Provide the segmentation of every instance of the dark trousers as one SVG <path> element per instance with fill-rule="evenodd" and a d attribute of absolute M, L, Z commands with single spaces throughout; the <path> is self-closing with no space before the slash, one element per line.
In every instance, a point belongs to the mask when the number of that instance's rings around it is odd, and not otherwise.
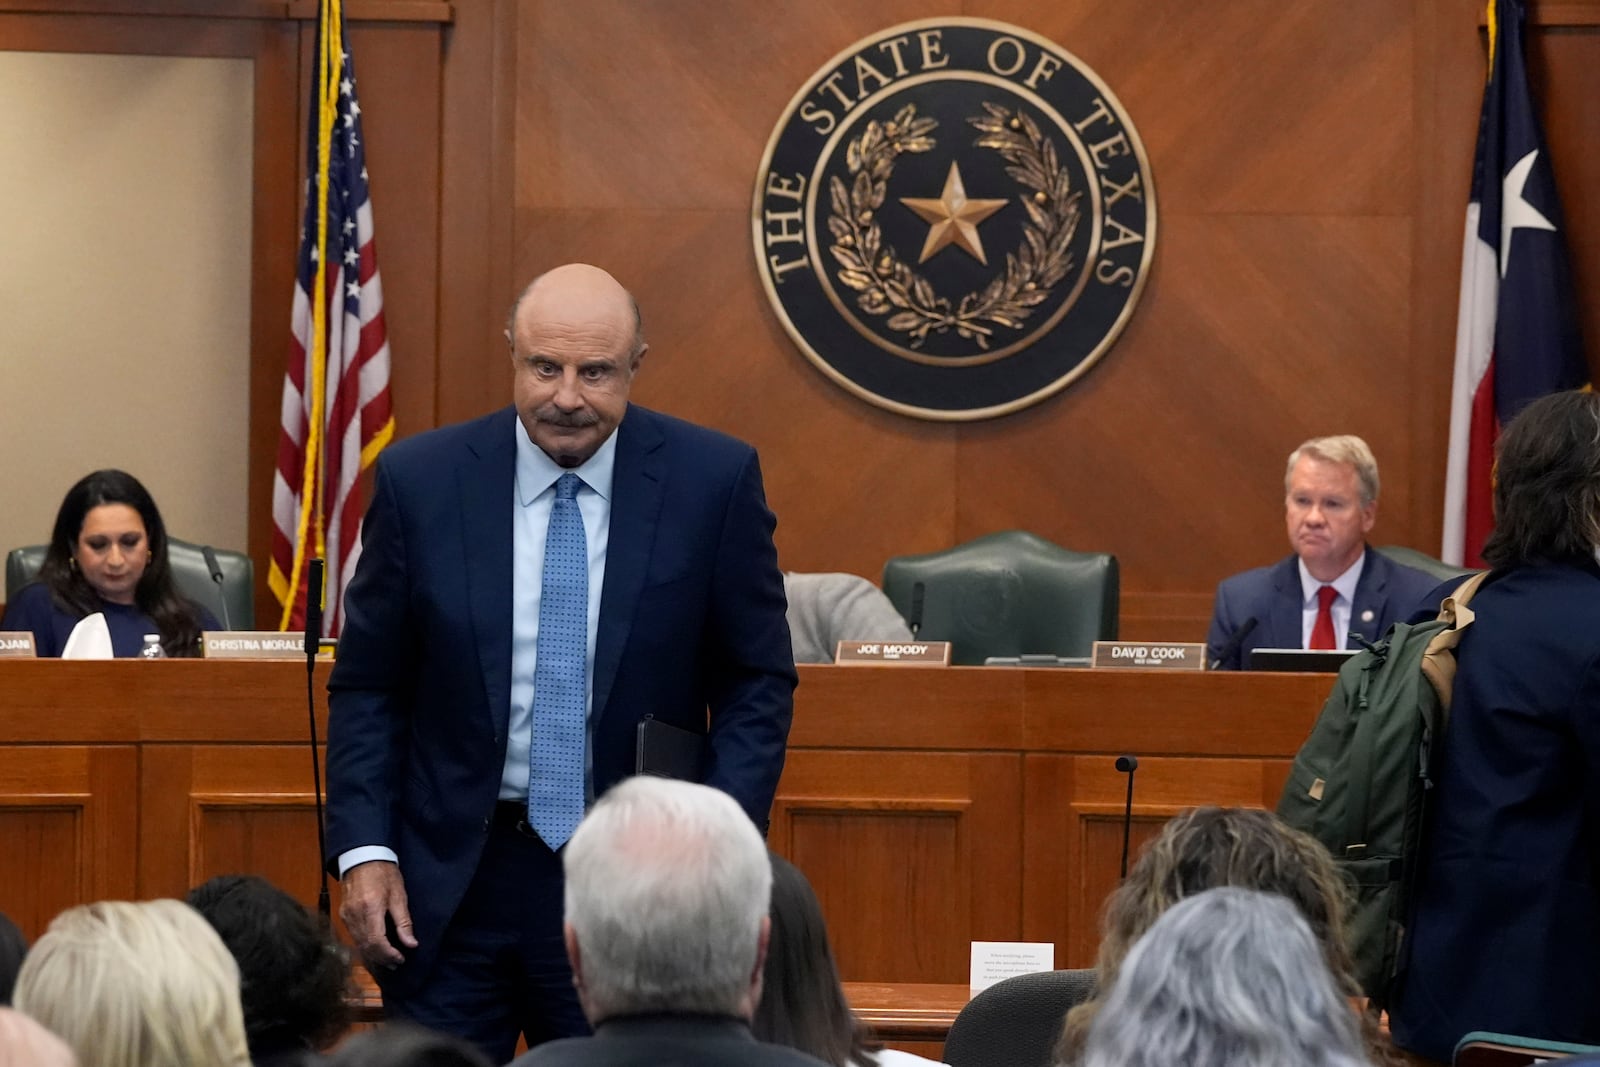
<path fill-rule="evenodd" d="M 564 945 L 562 929 L 564 883 L 560 858 L 523 823 L 519 805 L 499 804 L 480 864 L 458 911 L 446 929 L 435 966 L 420 990 L 398 997 L 384 993 L 386 1015 L 459 1036 L 480 1047 L 496 1065 L 513 1059 L 520 1033 L 530 1047 L 551 1039 L 591 1033 L 580 1007 Z"/>

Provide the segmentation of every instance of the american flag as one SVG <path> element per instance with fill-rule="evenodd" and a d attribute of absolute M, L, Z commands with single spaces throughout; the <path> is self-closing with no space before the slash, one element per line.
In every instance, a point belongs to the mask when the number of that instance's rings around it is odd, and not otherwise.
<path fill-rule="evenodd" d="M 341 624 L 343 595 L 359 556 L 362 507 L 357 480 L 395 433 L 389 390 L 390 358 L 373 236 L 374 227 L 353 61 L 345 41 L 341 0 L 322 0 L 310 112 L 307 194 L 292 315 L 292 333 L 282 401 L 282 421 L 273 499 L 274 530 L 269 585 L 283 606 L 282 629 L 304 627 L 306 560 L 319 556 L 326 558 L 325 636 L 337 636 Z"/>
<path fill-rule="evenodd" d="M 1493 523 L 1491 499 L 1494 448 L 1500 428 L 1536 397 L 1582 385 L 1587 372 L 1562 229 L 1562 214 L 1547 149 L 1529 89 L 1523 43 L 1524 6 L 1521 0 L 1488 0 L 1490 74 L 1483 99 L 1471 196 L 1467 212 L 1446 480 L 1442 559 L 1482 567 L 1481 549 Z"/>

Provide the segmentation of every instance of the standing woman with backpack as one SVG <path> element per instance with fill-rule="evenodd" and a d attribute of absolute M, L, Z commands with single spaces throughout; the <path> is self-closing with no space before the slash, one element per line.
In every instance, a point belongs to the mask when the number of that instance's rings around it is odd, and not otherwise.
<path fill-rule="evenodd" d="M 1419 879 L 1390 1023 L 1397 1046 L 1446 1063 L 1464 1033 L 1481 1030 L 1576 1043 L 1600 1044 L 1600 557 L 1600 394 L 1565 392 L 1533 401 L 1508 425 L 1500 442 L 1494 496 L 1496 526 L 1482 553 L 1493 570 L 1470 604 L 1476 617 L 1459 644 L 1452 707 L 1439 758 L 1436 791 L 1421 849 Z"/>

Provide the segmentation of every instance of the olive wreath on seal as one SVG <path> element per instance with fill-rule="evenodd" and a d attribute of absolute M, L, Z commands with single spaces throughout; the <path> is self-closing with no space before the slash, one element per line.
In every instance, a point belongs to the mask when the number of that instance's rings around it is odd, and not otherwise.
<path fill-rule="evenodd" d="M 873 213 L 882 206 L 897 157 L 905 152 L 924 153 L 937 145 L 930 135 L 939 121 L 917 116 L 915 105 L 905 105 L 889 122 L 870 121 L 860 136 L 847 144 L 847 170 L 853 177 L 849 188 L 837 174 L 830 179 L 831 208 L 828 226 L 835 240 L 829 249 L 841 267 L 839 281 L 858 293 L 857 306 L 875 317 L 894 311 L 886 327 L 910 335 L 911 348 L 921 347 L 929 335 L 953 329 L 985 350 L 996 326 L 1018 329 L 1074 266 L 1068 249 L 1081 217 L 1080 192 L 1071 190 L 1070 172 L 1059 163 L 1055 146 L 1028 114 L 985 102 L 986 115 L 966 120 L 981 133 L 974 145 L 997 151 L 1008 163 L 1006 173 L 1033 193 L 1020 199 L 1029 217 L 1019 249 L 1006 255 L 1006 268 L 980 292 L 967 292 L 955 306 L 885 244 Z"/>

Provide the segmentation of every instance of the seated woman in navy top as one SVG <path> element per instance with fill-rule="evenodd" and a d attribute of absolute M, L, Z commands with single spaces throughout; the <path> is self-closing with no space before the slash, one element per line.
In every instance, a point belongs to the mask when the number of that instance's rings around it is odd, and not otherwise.
<path fill-rule="evenodd" d="M 97 612 L 104 615 L 116 657 L 135 657 L 141 654 L 144 634 L 158 634 L 168 657 L 197 656 L 202 629 L 221 629 L 210 613 L 178 592 L 169 567 L 166 530 L 152 497 L 136 478 L 119 470 L 101 470 L 84 477 L 69 490 L 56 516 L 52 537 L 37 579 L 17 592 L 0 620 L 0 630 L 25 630 L 33 632 L 39 657 L 59 657 L 72 631 L 82 619 Z"/>

